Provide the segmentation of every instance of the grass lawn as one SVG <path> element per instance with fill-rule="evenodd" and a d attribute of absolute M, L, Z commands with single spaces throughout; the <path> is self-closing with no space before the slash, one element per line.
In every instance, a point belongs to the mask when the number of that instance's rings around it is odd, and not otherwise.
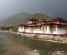
<path fill-rule="evenodd" d="M 37 41 L 36 41 L 26 37 L 17 36 L 16 41 L 27 46 L 32 49 L 38 49 L 40 53 L 40 55 L 48 55 L 48 49 L 44 46 L 40 45 L 44 43 Z"/>

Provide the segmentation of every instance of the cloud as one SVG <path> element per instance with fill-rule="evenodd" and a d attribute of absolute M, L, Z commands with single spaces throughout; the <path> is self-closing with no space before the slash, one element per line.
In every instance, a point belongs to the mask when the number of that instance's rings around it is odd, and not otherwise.
<path fill-rule="evenodd" d="M 0 18 L 4 18 L 3 19 L 6 17 L 7 18 L 9 16 L 11 16 L 17 13 L 24 12 L 35 12 L 39 11 L 46 12 L 50 15 L 53 16 L 58 16 L 67 17 L 66 13 L 67 15 L 67 0 L 0 0 Z"/>

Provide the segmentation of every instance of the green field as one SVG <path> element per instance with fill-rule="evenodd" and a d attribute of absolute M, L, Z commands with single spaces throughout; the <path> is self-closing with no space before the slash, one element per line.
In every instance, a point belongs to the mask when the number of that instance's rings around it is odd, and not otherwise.
<path fill-rule="evenodd" d="M 4 34 L 4 39 L 3 36 L 0 38 L 0 55 L 16 55 L 16 51 L 18 55 L 18 52 L 20 54 L 21 52 L 22 54 L 21 49 L 23 50 L 25 48 L 29 48 L 30 50 L 34 50 L 35 49 L 39 50 L 40 55 L 48 55 L 48 53 L 52 53 L 53 51 L 58 50 L 62 50 L 66 52 L 67 54 L 67 45 L 66 45 L 55 43 L 48 42 L 42 41 L 35 39 L 31 39 L 24 36 L 23 38 L 23 36 L 13 35 L 12 34 L 8 35 L 10 34 Z M 6 35 L 6 39 L 5 36 L 5 35 Z M 1 35 L 3 35 L 2 33 Z M 23 52 L 25 52 L 24 50 Z M 9 50 L 9 51 L 8 52 L 8 50 Z M 12 54 L 13 53 L 15 54 Z M 50 55 L 51 54 L 49 54 L 49 55 Z"/>

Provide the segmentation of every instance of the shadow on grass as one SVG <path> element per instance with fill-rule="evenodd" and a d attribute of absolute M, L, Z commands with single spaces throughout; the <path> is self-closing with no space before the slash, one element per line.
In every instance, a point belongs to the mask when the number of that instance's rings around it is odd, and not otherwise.
<path fill-rule="evenodd" d="M 20 43 L 25 45 L 33 50 L 34 49 L 36 49 L 40 51 L 40 55 L 45 55 L 43 54 L 48 55 L 48 48 L 46 48 L 46 45 L 45 47 L 44 42 L 39 41 L 30 39 L 30 38 L 18 36 L 16 37 L 16 41 Z"/>
<path fill-rule="evenodd" d="M 6 44 L 0 43 L 0 55 L 5 55 L 6 51 L 7 53 L 7 49 L 5 45 Z"/>

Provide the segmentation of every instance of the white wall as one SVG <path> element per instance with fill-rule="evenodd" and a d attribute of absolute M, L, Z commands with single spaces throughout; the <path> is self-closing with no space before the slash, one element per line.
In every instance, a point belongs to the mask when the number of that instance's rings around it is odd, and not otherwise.
<path fill-rule="evenodd" d="M 26 27 L 25 32 L 29 32 L 32 33 L 32 28 L 27 28 Z"/>
<path fill-rule="evenodd" d="M 35 33 L 40 33 L 53 34 L 63 34 L 67 32 L 62 28 L 56 28 L 58 27 L 53 28 L 53 30 L 51 32 L 50 26 L 45 27 L 47 26 L 43 26 L 40 28 L 33 28 L 29 27 L 25 29 L 23 28 L 25 27 L 18 27 L 18 32 L 22 32 L 26 31 L 24 32 Z"/>
<path fill-rule="evenodd" d="M 67 32 L 62 28 L 58 28 L 56 31 L 54 28 L 53 33 L 54 34 L 63 34 Z"/>
<path fill-rule="evenodd" d="M 46 32 L 47 34 L 51 34 L 51 30 L 49 25 L 47 25 L 47 29 Z"/>
<path fill-rule="evenodd" d="M 33 29 L 33 33 L 42 33 L 44 32 L 40 29 Z"/>
<path fill-rule="evenodd" d="M 18 27 L 18 32 L 24 32 L 24 27 Z"/>

